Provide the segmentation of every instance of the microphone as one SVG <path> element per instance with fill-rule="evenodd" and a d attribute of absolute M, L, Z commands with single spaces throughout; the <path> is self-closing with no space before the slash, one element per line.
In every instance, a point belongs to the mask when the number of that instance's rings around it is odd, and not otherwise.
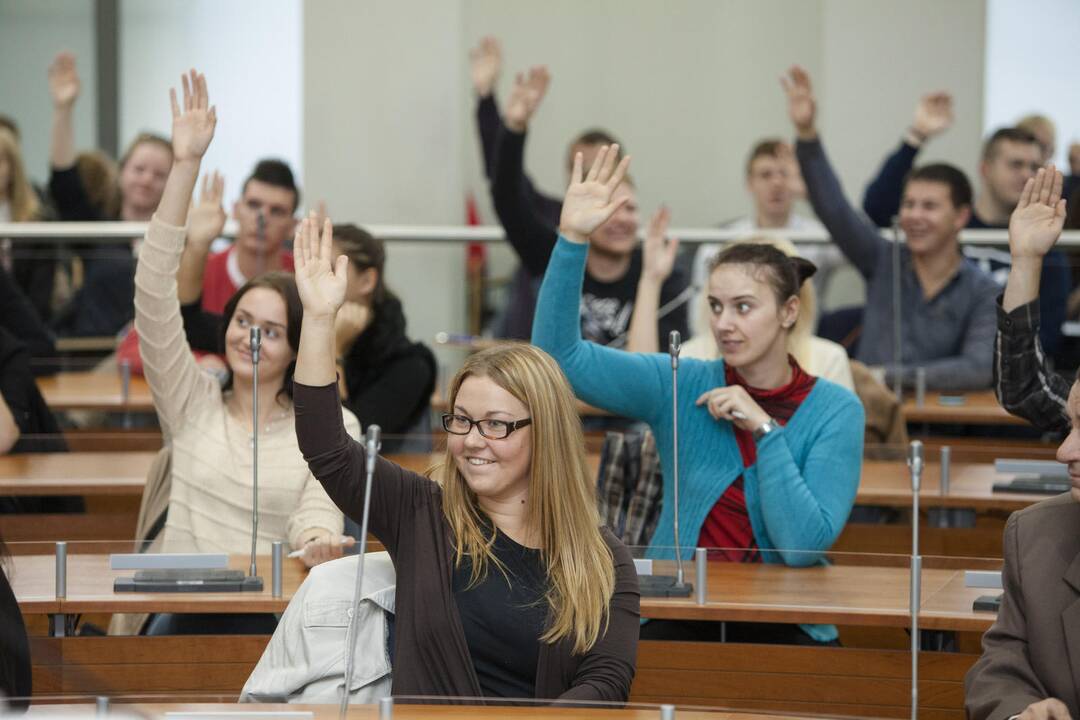
<path fill-rule="evenodd" d="M 910 443 L 907 460 L 907 464 L 910 469 L 913 493 L 918 493 L 921 488 L 921 477 L 924 465 L 924 448 L 923 443 L 919 440 L 915 440 Z"/>
<path fill-rule="evenodd" d="M 253 493 L 252 516 L 252 532 L 249 577 L 257 578 L 256 555 L 257 533 L 259 519 L 258 508 L 258 437 L 259 433 L 258 386 L 258 367 L 261 345 L 261 326 L 253 325 L 250 329 L 249 341 L 252 363 L 252 473 Z"/>
<path fill-rule="evenodd" d="M 679 451 L 678 428 L 678 387 L 677 382 L 679 358 L 681 347 L 681 335 L 676 329 L 669 333 L 669 351 L 672 373 L 672 419 L 674 455 L 673 460 L 673 528 L 675 544 L 676 576 L 643 575 L 639 577 L 639 590 L 642 597 L 688 597 L 692 591 L 692 585 L 685 583 L 683 561 L 679 544 Z"/>
<path fill-rule="evenodd" d="M 918 683 L 919 671 L 918 662 L 920 645 L 919 616 L 921 605 L 921 578 L 922 560 L 919 547 L 919 495 L 924 461 L 922 441 L 917 440 L 910 442 L 907 461 L 910 470 L 912 489 L 912 529 L 910 565 L 910 596 L 909 600 L 910 622 L 910 632 L 912 672 L 911 696 L 912 717 L 917 717 L 918 697 Z"/>
<path fill-rule="evenodd" d="M 340 707 L 340 717 L 344 718 L 347 712 L 353 671 L 358 619 L 363 580 L 371 494 L 376 462 L 381 443 L 381 428 L 377 425 L 368 425 L 365 438 L 365 472 L 366 476 L 359 542 L 358 565 L 352 601 L 352 608 L 346 635 L 344 682 Z"/>

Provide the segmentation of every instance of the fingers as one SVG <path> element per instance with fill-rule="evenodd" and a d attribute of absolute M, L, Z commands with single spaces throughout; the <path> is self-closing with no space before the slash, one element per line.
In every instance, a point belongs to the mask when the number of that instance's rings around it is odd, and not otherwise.
<path fill-rule="evenodd" d="M 607 183 L 612 191 L 620 185 L 627 174 L 631 159 L 629 155 L 622 158 L 615 170 L 609 182 Z M 617 156 L 617 150 L 618 146 L 616 145 L 616 152 L 612 153 L 612 157 Z"/>
<path fill-rule="evenodd" d="M 224 176 L 217 171 L 214 171 L 212 181 L 211 187 L 214 199 L 220 204 L 224 195 L 224 185 L 225 183 Z"/>
<path fill-rule="evenodd" d="M 1032 190 L 1031 202 L 1045 204 L 1048 196 L 1048 191 L 1044 197 L 1044 182 L 1046 173 L 1044 168 L 1040 168 L 1035 175 Z"/>
<path fill-rule="evenodd" d="M 1035 179 L 1036 178 L 1032 177 L 1026 181 L 1017 205 L 1017 209 L 1024 208 L 1030 205 L 1034 189 Z"/>
<path fill-rule="evenodd" d="M 320 244 L 320 257 L 325 259 L 329 265 L 332 254 L 332 239 L 333 235 L 332 226 L 332 221 L 328 218 L 324 218 L 322 225 L 322 232 Z M 313 213 L 312 224 L 317 227 L 318 222 Z"/>
<path fill-rule="evenodd" d="M 590 182 L 597 181 L 602 166 L 605 160 L 610 148 L 605 145 L 600 148 L 585 178 L 585 182 Z"/>
<path fill-rule="evenodd" d="M 347 270 L 349 260 L 346 255 L 339 255 L 334 264 L 334 273 L 336 277 L 345 277 Z"/>
<path fill-rule="evenodd" d="M 205 201 L 209 200 L 209 183 L 210 175 L 209 173 L 205 173 L 202 178 L 200 194 L 201 201 Z"/>
<path fill-rule="evenodd" d="M 1053 186 L 1053 173 L 1055 172 L 1052 166 L 1039 169 L 1037 176 L 1041 176 L 1042 184 L 1039 190 L 1039 203 L 1045 205 L 1052 205 L 1051 198 L 1051 193 Z M 1057 197 L 1052 200 L 1056 202 Z"/>
<path fill-rule="evenodd" d="M 192 109 L 192 90 L 190 85 L 188 76 L 185 74 L 181 76 L 183 107 L 184 114 L 188 112 Z"/>
<path fill-rule="evenodd" d="M 1051 189 L 1049 196 L 1049 204 L 1056 204 L 1062 195 L 1063 185 L 1063 176 L 1061 172 L 1057 170 L 1053 163 L 1048 163 L 1048 170 L 1052 175 Z"/>

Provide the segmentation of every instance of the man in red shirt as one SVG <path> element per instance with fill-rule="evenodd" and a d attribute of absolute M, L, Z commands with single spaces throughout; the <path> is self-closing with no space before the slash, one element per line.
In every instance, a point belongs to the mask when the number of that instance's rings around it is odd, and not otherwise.
<path fill-rule="evenodd" d="M 256 166 L 252 174 L 245 182 L 241 198 L 233 205 L 233 215 L 238 224 L 236 239 L 230 248 L 207 258 L 213 237 L 207 240 L 205 232 L 197 237 L 190 232 L 177 277 L 179 299 L 183 305 L 201 300 L 203 310 L 220 314 L 229 298 L 248 280 L 269 271 L 278 270 L 293 271 L 293 255 L 284 249 L 284 243 L 293 234 L 296 221 L 294 215 L 299 204 L 300 194 L 289 166 L 280 160 L 262 160 Z"/>
<path fill-rule="evenodd" d="M 275 270 L 294 271 L 293 255 L 283 248 L 285 241 L 293 234 L 296 222 L 295 212 L 299 204 L 300 194 L 290 167 L 281 160 L 266 159 L 259 162 L 243 186 L 242 197 L 233 205 L 233 214 L 238 224 L 237 235 L 232 247 L 208 257 L 211 245 L 221 234 L 226 218 L 222 203 L 224 181 L 216 172 L 204 177 L 199 202 L 190 212 L 186 243 L 177 275 L 178 295 L 182 306 L 200 302 L 204 311 L 221 315 L 230 297 L 247 281 L 263 273 Z M 142 374 L 137 335 L 132 327 L 122 340 L 117 351 L 118 361 L 128 363 L 133 373 Z M 205 359 L 208 367 L 217 366 L 212 355 Z"/>

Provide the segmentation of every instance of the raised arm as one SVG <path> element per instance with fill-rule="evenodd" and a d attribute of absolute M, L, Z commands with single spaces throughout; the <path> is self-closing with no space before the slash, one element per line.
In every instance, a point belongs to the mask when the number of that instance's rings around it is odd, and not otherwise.
<path fill-rule="evenodd" d="M 650 220 L 643 246 L 642 260 L 643 266 L 636 293 L 628 334 L 627 350 L 631 352 L 651 353 L 660 352 L 660 341 L 657 330 L 659 323 L 658 312 L 663 284 L 672 274 L 678 251 L 679 239 L 667 237 L 667 230 L 670 220 L 670 210 L 662 205 Z"/>
<path fill-rule="evenodd" d="M 295 382 L 294 397 L 298 443 L 313 475 L 322 485 L 327 494 L 346 515 L 357 520 L 361 517 L 365 487 L 366 454 L 363 445 L 350 437 L 345 428 L 337 389 L 334 356 L 335 348 L 335 317 L 345 298 L 348 258 L 340 254 L 332 264 L 332 225 L 330 219 L 325 219 L 321 234 L 313 214 L 299 224 L 294 244 L 294 255 L 297 285 L 304 313 L 294 378 Z M 403 469 L 383 458 L 378 458 L 371 495 L 370 528 L 392 554 L 396 551 L 400 528 L 410 518 L 409 509 L 424 501 L 431 501 L 437 491 L 432 481 Z"/>
<path fill-rule="evenodd" d="M 526 178 L 524 168 L 524 145 L 528 124 L 544 97 L 550 78 L 546 68 L 534 67 L 526 74 L 517 74 L 513 91 L 504 112 L 505 129 L 499 134 L 495 156 L 494 173 L 491 179 L 491 191 L 496 212 L 511 244 L 519 258 L 531 275 L 538 277 L 543 275 L 557 238 L 557 233 L 540 211 L 535 198 L 536 194 Z"/>
<path fill-rule="evenodd" d="M 183 421 L 189 407 L 213 393 L 215 381 L 200 370 L 192 357 L 183 329 L 179 302 L 176 292 L 176 275 L 183 243 L 188 210 L 202 158 L 213 136 L 216 123 L 216 109 L 210 106 L 205 77 L 193 70 L 182 78 L 183 93 L 182 106 L 177 100 L 175 89 L 170 90 L 173 121 L 172 140 L 174 159 L 158 208 L 150 224 L 137 264 L 135 282 L 135 325 L 139 335 L 145 375 L 152 391 L 157 411 L 165 428 Z"/>
<path fill-rule="evenodd" d="M 1066 405 L 1069 389 L 1069 382 L 1050 370 L 1039 340 L 1039 294 L 1043 260 L 1061 235 L 1066 213 L 1065 199 L 1060 197 L 1063 181 L 1062 174 L 1050 165 L 1028 180 L 1009 222 L 1009 243 L 1012 262 L 997 318 L 997 336 L 994 347 L 994 389 L 999 401 L 1007 411 L 1024 418 L 1043 431 L 1066 431 L 1070 427 Z"/>
<path fill-rule="evenodd" d="M 904 179 L 913 166 L 916 155 L 926 141 L 948 129 L 953 121 L 952 96 L 944 90 L 923 95 L 917 104 L 912 121 L 896 151 L 887 158 L 876 176 L 866 188 L 863 200 L 863 209 L 869 218 L 880 227 L 889 227 L 900 208 Z"/>
<path fill-rule="evenodd" d="M 177 276 L 178 296 L 182 304 L 193 303 L 201 297 L 204 271 L 211 244 L 221 233 L 225 225 L 226 215 L 222 205 L 224 190 L 224 179 L 217 171 L 203 176 L 199 202 L 190 209 L 187 237 Z"/>
<path fill-rule="evenodd" d="M 481 147 L 485 177 L 490 181 L 493 176 L 497 138 L 503 127 L 494 95 L 494 87 L 502 69 L 502 49 L 497 39 L 491 36 L 484 36 L 479 42 L 477 46 L 470 51 L 470 76 L 477 99 L 476 117 Z"/>
<path fill-rule="evenodd" d="M 601 149 L 587 177 L 583 177 L 583 156 L 577 152 L 572 170 L 571 181 L 563 203 L 559 239 L 550 261 L 537 301 L 537 311 L 533 326 L 533 342 L 554 357 L 568 378 L 579 398 L 590 404 L 622 416 L 632 417 L 651 422 L 663 411 L 665 388 L 670 392 L 664 356 L 627 352 L 604 347 L 582 340 L 579 308 L 586 261 L 588 236 L 614 213 L 625 199 L 612 201 L 613 192 L 627 172 L 629 155 L 615 167 L 618 145 Z"/>
<path fill-rule="evenodd" d="M 76 156 L 74 142 L 73 111 L 81 86 L 77 71 L 75 56 L 67 51 L 57 55 L 49 67 L 48 74 L 49 89 L 53 105 L 53 115 L 50 150 L 50 164 L 52 168 L 60 170 L 71 168 L 75 164 Z"/>
<path fill-rule="evenodd" d="M 801 67 L 795 66 L 780 80 L 788 98 L 789 115 L 796 131 L 797 139 L 796 153 L 812 207 L 848 260 L 853 263 L 863 276 L 868 279 L 875 269 L 879 253 L 885 250 L 887 243 L 874 226 L 862 218 L 848 202 L 822 147 L 816 127 L 816 104 L 809 74 Z"/>

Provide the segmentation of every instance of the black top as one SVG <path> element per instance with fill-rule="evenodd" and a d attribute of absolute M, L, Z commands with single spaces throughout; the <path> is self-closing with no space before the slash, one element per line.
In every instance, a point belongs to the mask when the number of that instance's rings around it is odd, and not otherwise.
<path fill-rule="evenodd" d="M 4 558 L 0 550 L 0 695 L 8 697 L 28 698 L 32 692 L 31 665 L 29 643 L 24 622 L 17 602 L 4 570 L 2 561 Z M 15 703 L 9 703 L 12 709 L 25 709 L 28 705 L 28 699 Z M 0 711 L 4 701 L 0 697 Z"/>
<path fill-rule="evenodd" d="M 506 575 L 489 563 L 485 578 L 474 587 L 469 588 L 472 565 L 467 556 L 454 571 L 452 589 L 475 672 L 484 697 L 530 698 L 535 696 L 535 681 L 540 644 L 539 637 L 543 634 L 547 611 L 545 595 L 547 579 L 540 551 L 522 546 L 500 532 L 496 536 L 492 550 L 505 569 Z"/>
<path fill-rule="evenodd" d="M 387 437 L 418 431 L 418 424 L 427 416 L 437 377 L 437 366 L 433 352 L 423 344 L 411 341 L 405 333 L 406 322 L 400 301 L 390 294 L 375 308 L 373 322 L 355 341 L 344 357 L 345 383 L 349 393 L 344 405 L 356 415 L 363 427 L 378 424 L 384 437 L 381 451 L 387 454 L 403 451 L 409 438 Z"/>
<path fill-rule="evenodd" d="M 495 207 L 510 242 L 527 271 L 538 278 L 543 276 L 558 237 L 557 228 L 528 201 L 522 162 L 525 136 L 507 129 L 501 134 L 492 186 Z M 586 271 L 583 288 L 581 308 L 582 333 L 585 340 L 615 347 L 624 347 L 642 267 L 641 246 L 634 249 L 629 270 L 615 282 L 602 282 L 594 278 Z M 674 270 L 662 286 L 658 328 L 659 345 L 666 348 L 670 330 L 678 330 L 684 338 L 689 336 L 687 308 L 693 292 L 686 269 L 682 262 L 677 262 Z"/>

